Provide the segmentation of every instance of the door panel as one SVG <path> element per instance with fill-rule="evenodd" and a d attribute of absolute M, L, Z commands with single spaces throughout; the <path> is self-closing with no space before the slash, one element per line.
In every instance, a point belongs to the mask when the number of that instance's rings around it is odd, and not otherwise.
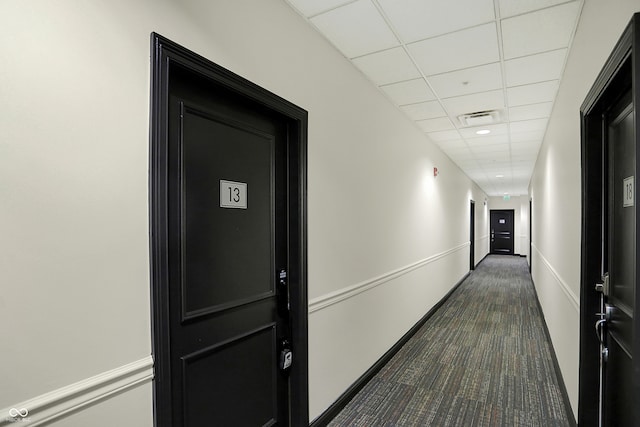
<path fill-rule="evenodd" d="M 182 357 L 182 368 L 185 393 L 184 402 L 185 425 L 233 426 L 238 425 L 255 426 L 274 425 L 278 419 L 277 412 L 278 399 L 276 350 L 273 345 L 276 340 L 275 324 L 264 328 Z M 249 410 L 247 402 L 252 402 Z M 236 396 L 230 400 L 228 396 Z M 226 404 L 219 405 L 220 401 Z"/>
<path fill-rule="evenodd" d="M 204 112 L 187 106 L 182 113 L 182 176 L 183 240 L 182 244 L 183 292 L 186 318 L 198 312 L 212 312 L 274 295 L 274 234 L 272 193 L 274 137 L 246 127 L 224 123 L 222 118 L 208 115 Z M 247 208 L 220 208 L 222 198 L 232 201 L 241 196 L 236 191 L 244 196 Z M 241 191 L 234 182 L 245 184 Z"/>
<path fill-rule="evenodd" d="M 607 242 L 608 252 L 605 266 L 608 266 L 609 284 L 603 297 L 610 310 L 604 329 L 604 344 L 608 355 L 603 360 L 603 410 L 605 426 L 619 426 L 632 425 L 634 405 L 632 379 L 634 295 L 634 286 L 636 278 L 636 215 L 634 199 L 635 191 L 635 145 L 631 97 L 629 92 L 611 111 L 607 116 L 608 128 L 608 192 L 608 231 Z"/>
<path fill-rule="evenodd" d="M 195 426 L 212 425 L 212 420 L 219 420 L 213 425 L 234 425 L 233 419 L 251 419 L 261 425 L 288 425 L 288 385 L 286 373 L 278 370 L 279 341 L 290 340 L 287 314 L 278 309 L 278 298 L 288 298 L 275 292 L 275 268 L 286 268 L 286 215 L 277 216 L 276 207 L 283 205 L 286 194 L 285 171 L 277 171 L 285 167 L 285 127 L 276 117 L 242 103 L 231 94 L 211 90 L 207 100 L 202 96 L 207 83 L 193 79 L 185 80 L 171 92 L 169 115 L 169 179 L 174 181 L 174 193 L 169 193 L 170 216 L 170 233 L 176 237 L 168 247 L 173 280 L 168 284 L 173 297 L 170 303 L 174 409 L 174 425 Z M 270 332 L 255 335 L 257 330 Z"/>
<path fill-rule="evenodd" d="M 514 241 L 513 237 L 514 231 L 514 224 L 513 220 L 514 214 L 514 210 L 491 210 L 490 215 L 491 217 L 490 222 L 491 230 L 490 241 L 491 245 L 490 249 L 492 254 L 499 254 L 514 255 Z"/>

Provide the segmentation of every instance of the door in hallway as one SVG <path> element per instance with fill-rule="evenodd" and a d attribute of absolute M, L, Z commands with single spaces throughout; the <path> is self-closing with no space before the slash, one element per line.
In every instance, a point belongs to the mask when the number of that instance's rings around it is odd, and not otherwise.
<path fill-rule="evenodd" d="M 514 210 L 490 210 L 490 252 L 493 254 L 497 254 L 514 255 Z"/>
<path fill-rule="evenodd" d="M 305 112 L 158 37 L 156 55 L 162 74 L 156 78 L 167 83 L 164 93 L 166 121 L 158 127 L 167 133 L 156 141 L 154 163 L 154 217 L 156 221 L 156 265 L 157 293 L 154 298 L 156 362 L 159 372 L 156 387 L 156 409 L 158 425 L 173 426 L 248 425 L 301 425 L 308 422 L 306 391 L 298 382 L 306 376 L 306 297 L 303 292 L 301 240 L 302 218 L 299 204 L 303 196 L 301 181 L 301 126 L 306 117 Z"/>
<path fill-rule="evenodd" d="M 637 26 L 640 21 L 640 14 L 636 14 L 630 26 L 626 30 L 582 106 L 583 195 L 583 226 L 581 307 L 580 392 L 579 425 L 584 426 L 636 426 L 640 417 L 640 409 L 637 403 L 640 399 L 639 324 L 635 309 L 638 303 L 638 215 L 635 186 L 637 174 L 639 134 L 636 127 L 639 119 L 637 102 L 640 98 L 640 87 L 636 70 L 640 69 L 640 60 L 635 43 L 640 42 Z"/>
<path fill-rule="evenodd" d="M 475 203 L 472 199 L 470 202 L 470 270 L 475 270 Z"/>
<path fill-rule="evenodd" d="M 602 339 L 602 412 L 605 426 L 622 426 L 633 425 L 634 393 L 632 381 L 634 296 L 634 285 L 636 274 L 636 210 L 634 200 L 635 162 L 634 119 L 630 91 L 613 108 L 606 116 L 606 120 L 608 137 L 605 141 L 607 164 L 605 192 L 608 204 L 605 208 L 606 216 L 605 238 L 606 242 L 603 246 L 604 272 L 602 295 L 604 314 L 598 328 Z"/>

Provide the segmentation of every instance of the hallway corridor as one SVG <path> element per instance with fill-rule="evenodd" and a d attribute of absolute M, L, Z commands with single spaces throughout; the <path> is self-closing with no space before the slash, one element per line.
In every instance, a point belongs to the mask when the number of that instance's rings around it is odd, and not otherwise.
<path fill-rule="evenodd" d="M 533 286 L 525 258 L 492 255 L 487 257 L 442 306 L 375 377 L 369 382 L 329 425 L 334 426 L 562 426 L 574 425 L 568 418 L 569 409 L 565 406 Z"/>

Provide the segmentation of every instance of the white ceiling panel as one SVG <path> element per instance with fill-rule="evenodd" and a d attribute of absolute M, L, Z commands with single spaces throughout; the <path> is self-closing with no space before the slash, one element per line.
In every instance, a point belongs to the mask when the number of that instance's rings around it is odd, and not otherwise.
<path fill-rule="evenodd" d="M 402 47 L 395 48 L 375 53 L 353 59 L 354 64 L 377 85 L 381 85 L 413 79 L 421 77 L 420 73 Z"/>
<path fill-rule="evenodd" d="M 510 155 L 508 151 L 495 152 L 491 152 L 477 151 L 479 152 L 474 152 L 474 156 L 480 161 L 486 160 L 484 161 L 501 162 L 509 162 L 510 158 Z"/>
<path fill-rule="evenodd" d="M 413 80 L 387 85 L 381 87 L 397 105 L 402 105 L 419 103 L 421 102 L 434 100 L 435 98 L 434 94 L 423 79 Z"/>
<path fill-rule="evenodd" d="M 442 101 L 446 110 L 452 119 L 459 115 L 473 112 L 498 109 L 500 110 L 504 109 L 504 94 L 502 90 L 493 91 L 444 99 Z"/>
<path fill-rule="evenodd" d="M 485 65 L 476 67 L 447 73 L 426 78 L 439 98 L 447 98 L 475 93 L 490 91 L 502 88 L 502 75 L 501 68 L 499 63 Z"/>
<path fill-rule="evenodd" d="M 512 152 L 521 151 L 519 150 L 531 151 L 535 151 L 539 150 L 541 143 L 540 141 L 529 141 L 525 142 L 513 143 L 511 144 Z"/>
<path fill-rule="evenodd" d="M 490 140 L 493 136 L 494 137 L 508 134 L 508 126 L 505 124 L 493 124 L 495 125 L 490 125 L 478 127 L 463 128 L 459 129 L 459 131 L 463 138 L 467 139 L 469 141 L 474 140 L 481 140 L 486 139 Z M 491 132 L 486 135 L 479 135 L 476 133 L 480 130 L 488 130 Z"/>
<path fill-rule="evenodd" d="M 454 125 L 451 122 L 448 117 L 438 118 L 425 120 L 421 120 L 416 122 L 421 129 L 425 132 L 433 132 L 449 130 L 455 129 Z"/>
<path fill-rule="evenodd" d="M 354 2 L 314 17 L 309 20 L 346 56 L 351 58 L 386 49 L 396 46 L 400 43 L 370 0 L 359 0 Z"/>
<path fill-rule="evenodd" d="M 501 21 L 503 40 L 504 58 L 509 59 L 567 47 L 573 34 L 580 9 L 579 3 L 573 2 L 507 19 Z"/>
<path fill-rule="evenodd" d="M 457 139 L 450 139 L 438 141 L 437 144 L 444 150 L 459 148 L 468 148 L 467 144 L 463 139 L 459 138 Z"/>
<path fill-rule="evenodd" d="M 467 143 L 471 146 L 485 146 L 494 145 L 505 144 L 509 143 L 509 136 L 507 131 L 503 134 L 494 134 L 478 136 L 471 138 L 466 138 Z"/>
<path fill-rule="evenodd" d="M 545 131 L 548 119 L 544 119 L 528 120 L 524 121 L 510 122 L 510 129 L 513 134 L 524 132 L 539 131 Z"/>
<path fill-rule="evenodd" d="M 427 76 L 476 66 L 496 62 L 500 60 L 496 26 L 494 22 L 487 24 L 406 45 L 418 65 Z"/>
<path fill-rule="evenodd" d="M 550 102 L 554 100 L 558 86 L 558 79 L 550 81 L 507 88 L 507 97 L 509 106 L 516 106 L 539 103 L 546 102 Z"/>
<path fill-rule="evenodd" d="M 566 0 L 499 0 L 499 5 L 500 15 L 502 18 L 525 13 L 555 5 L 566 2 Z"/>
<path fill-rule="evenodd" d="M 551 112 L 553 104 L 552 102 L 548 102 L 544 103 L 534 104 L 515 107 L 509 108 L 509 119 L 512 121 L 518 121 L 535 119 L 542 118 L 546 118 L 550 117 Z"/>
<path fill-rule="evenodd" d="M 431 0 L 377 0 L 405 43 L 409 43 L 415 41 L 451 32 L 491 21 L 495 19 L 493 0 L 459 0 L 453 1 Z"/>
<path fill-rule="evenodd" d="M 521 132 L 513 131 L 513 128 L 510 133 L 510 139 L 512 143 L 517 143 L 534 141 L 541 142 L 544 135 L 545 130 L 543 129 L 535 131 L 529 131 Z"/>
<path fill-rule="evenodd" d="M 451 131 L 446 131 L 432 132 L 428 134 L 432 141 L 436 142 L 440 142 L 456 140 L 461 140 L 460 134 L 456 129 Z"/>
<path fill-rule="evenodd" d="M 561 49 L 553 51 L 505 61 L 506 84 L 509 87 L 559 79 L 563 70 L 567 49 Z"/>
<path fill-rule="evenodd" d="M 490 153 L 496 153 L 496 152 L 500 153 L 509 152 L 509 144 L 501 144 L 499 145 L 493 145 L 481 147 L 473 145 L 471 145 L 470 149 L 472 153 L 476 154 L 487 155 Z"/>
<path fill-rule="evenodd" d="M 329 10 L 345 4 L 350 2 L 353 0 L 324 0 L 320 1 L 316 0 L 288 0 L 292 5 L 296 9 L 305 17 L 309 17 Z"/>
<path fill-rule="evenodd" d="M 431 101 L 415 104 L 405 105 L 400 108 L 412 119 L 415 120 L 421 120 L 433 118 L 444 117 L 446 116 L 446 113 L 438 101 Z"/>

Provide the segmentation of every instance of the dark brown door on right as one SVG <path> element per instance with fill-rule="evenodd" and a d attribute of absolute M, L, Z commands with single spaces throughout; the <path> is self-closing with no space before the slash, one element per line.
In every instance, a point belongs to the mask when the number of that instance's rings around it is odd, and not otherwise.
<path fill-rule="evenodd" d="M 514 233 L 514 210 L 491 210 L 490 229 L 490 252 L 494 254 L 514 255 L 514 241 L 513 237 Z"/>

